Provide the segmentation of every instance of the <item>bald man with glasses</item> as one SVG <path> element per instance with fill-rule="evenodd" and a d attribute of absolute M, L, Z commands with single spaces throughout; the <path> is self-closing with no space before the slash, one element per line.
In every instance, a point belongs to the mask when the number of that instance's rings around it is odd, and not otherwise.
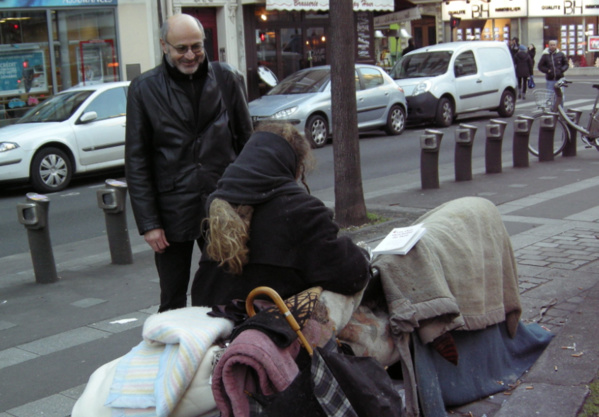
<path fill-rule="evenodd" d="M 155 262 L 160 280 L 160 312 L 186 306 L 193 250 L 196 243 L 202 250 L 204 243 L 202 220 L 206 217 L 205 203 L 228 164 L 232 162 L 252 133 L 252 124 L 247 105 L 247 95 L 242 75 L 227 64 L 210 62 L 204 49 L 205 33 L 200 21 L 186 13 L 171 16 L 163 25 L 160 34 L 160 43 L 163 54 L 162 63 L 132 80 L 128 92 L 125 159 L 127 180 L 133 211 L 138 229 L 155 254 Z M 219 85 L 215 72 L 219 64 L 224 85 Z"/>

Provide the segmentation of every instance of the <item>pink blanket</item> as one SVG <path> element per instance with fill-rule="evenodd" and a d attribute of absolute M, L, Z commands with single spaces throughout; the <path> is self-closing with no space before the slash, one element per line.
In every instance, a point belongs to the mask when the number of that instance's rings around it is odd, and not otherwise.
<path fill-rule="evenodd" d="M 300 372 L 294 359 L 299 351 L 299 343 L 293 342 L 288 348 L 282 349 L 278 347 L 263 333 L 257 330 L 248 329 L 242 332 L 230 345 L 218 363 L 214 371 L 212 389 L 216 403 L 222 417 L 249 417 L 250 412 L 248 398 L 244 391 L 255 392 L 258 388 L 263 395 L 270 395 L 285 390 Z M 252 379 L 252 369 L 255 373 L 257 380 Z"/>

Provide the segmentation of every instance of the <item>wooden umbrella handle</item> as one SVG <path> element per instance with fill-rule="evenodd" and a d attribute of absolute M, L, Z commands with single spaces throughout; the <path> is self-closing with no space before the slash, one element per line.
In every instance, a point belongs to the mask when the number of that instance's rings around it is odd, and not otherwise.
<path fill-rule="evenodd" d="M 303 334 L 300 327 L 295 318 L 291 313 L 284 301 L 276 291 L 269 287 L 262 286 L 256 288 L 250 292 L 246 300 L 246 310 L 249 316 L 252 317 L 256 314 L 253 304 L 255 297 L 259 295 L 266 295 L 271 298 L 284 316 L 292 329 L 296 332 L 301 343 L 309 354 L 311 357 L 313 353 L 313 350 L 309 343 Z"/>

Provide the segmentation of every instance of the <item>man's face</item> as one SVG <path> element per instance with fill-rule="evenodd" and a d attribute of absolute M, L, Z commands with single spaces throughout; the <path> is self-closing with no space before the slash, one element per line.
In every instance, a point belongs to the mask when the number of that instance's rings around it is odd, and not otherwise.
<path fill-rule="evenodd" d="M 161 45 L 166 58 L 169 63 L 178 69 L 181 73 L 190 75 L 196 72 L 205 59 L 204 38 L 202 33 L 195 22 L 185 21 L 171 27 L 165 40 L 161 40 Z"/>
<path fill-rule="evenodd" d="M 555 52 L 557 48 L 557 42 L 555 41 L 550 41 L 548 44 L 549 49 L 551 52 Z"/>

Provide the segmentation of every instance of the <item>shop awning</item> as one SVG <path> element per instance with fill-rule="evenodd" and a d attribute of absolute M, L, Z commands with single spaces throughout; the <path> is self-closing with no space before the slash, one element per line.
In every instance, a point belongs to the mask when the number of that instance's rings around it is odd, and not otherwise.
<path fill-rule="evenodd" d="M 266 0 L 266 9 L 269 10 L 296 11 L 321 10 L 329 10 L 329 0 Z M 354 0 L 353 2 L 355 11 L 394 11 L 394 0 Z"/>

